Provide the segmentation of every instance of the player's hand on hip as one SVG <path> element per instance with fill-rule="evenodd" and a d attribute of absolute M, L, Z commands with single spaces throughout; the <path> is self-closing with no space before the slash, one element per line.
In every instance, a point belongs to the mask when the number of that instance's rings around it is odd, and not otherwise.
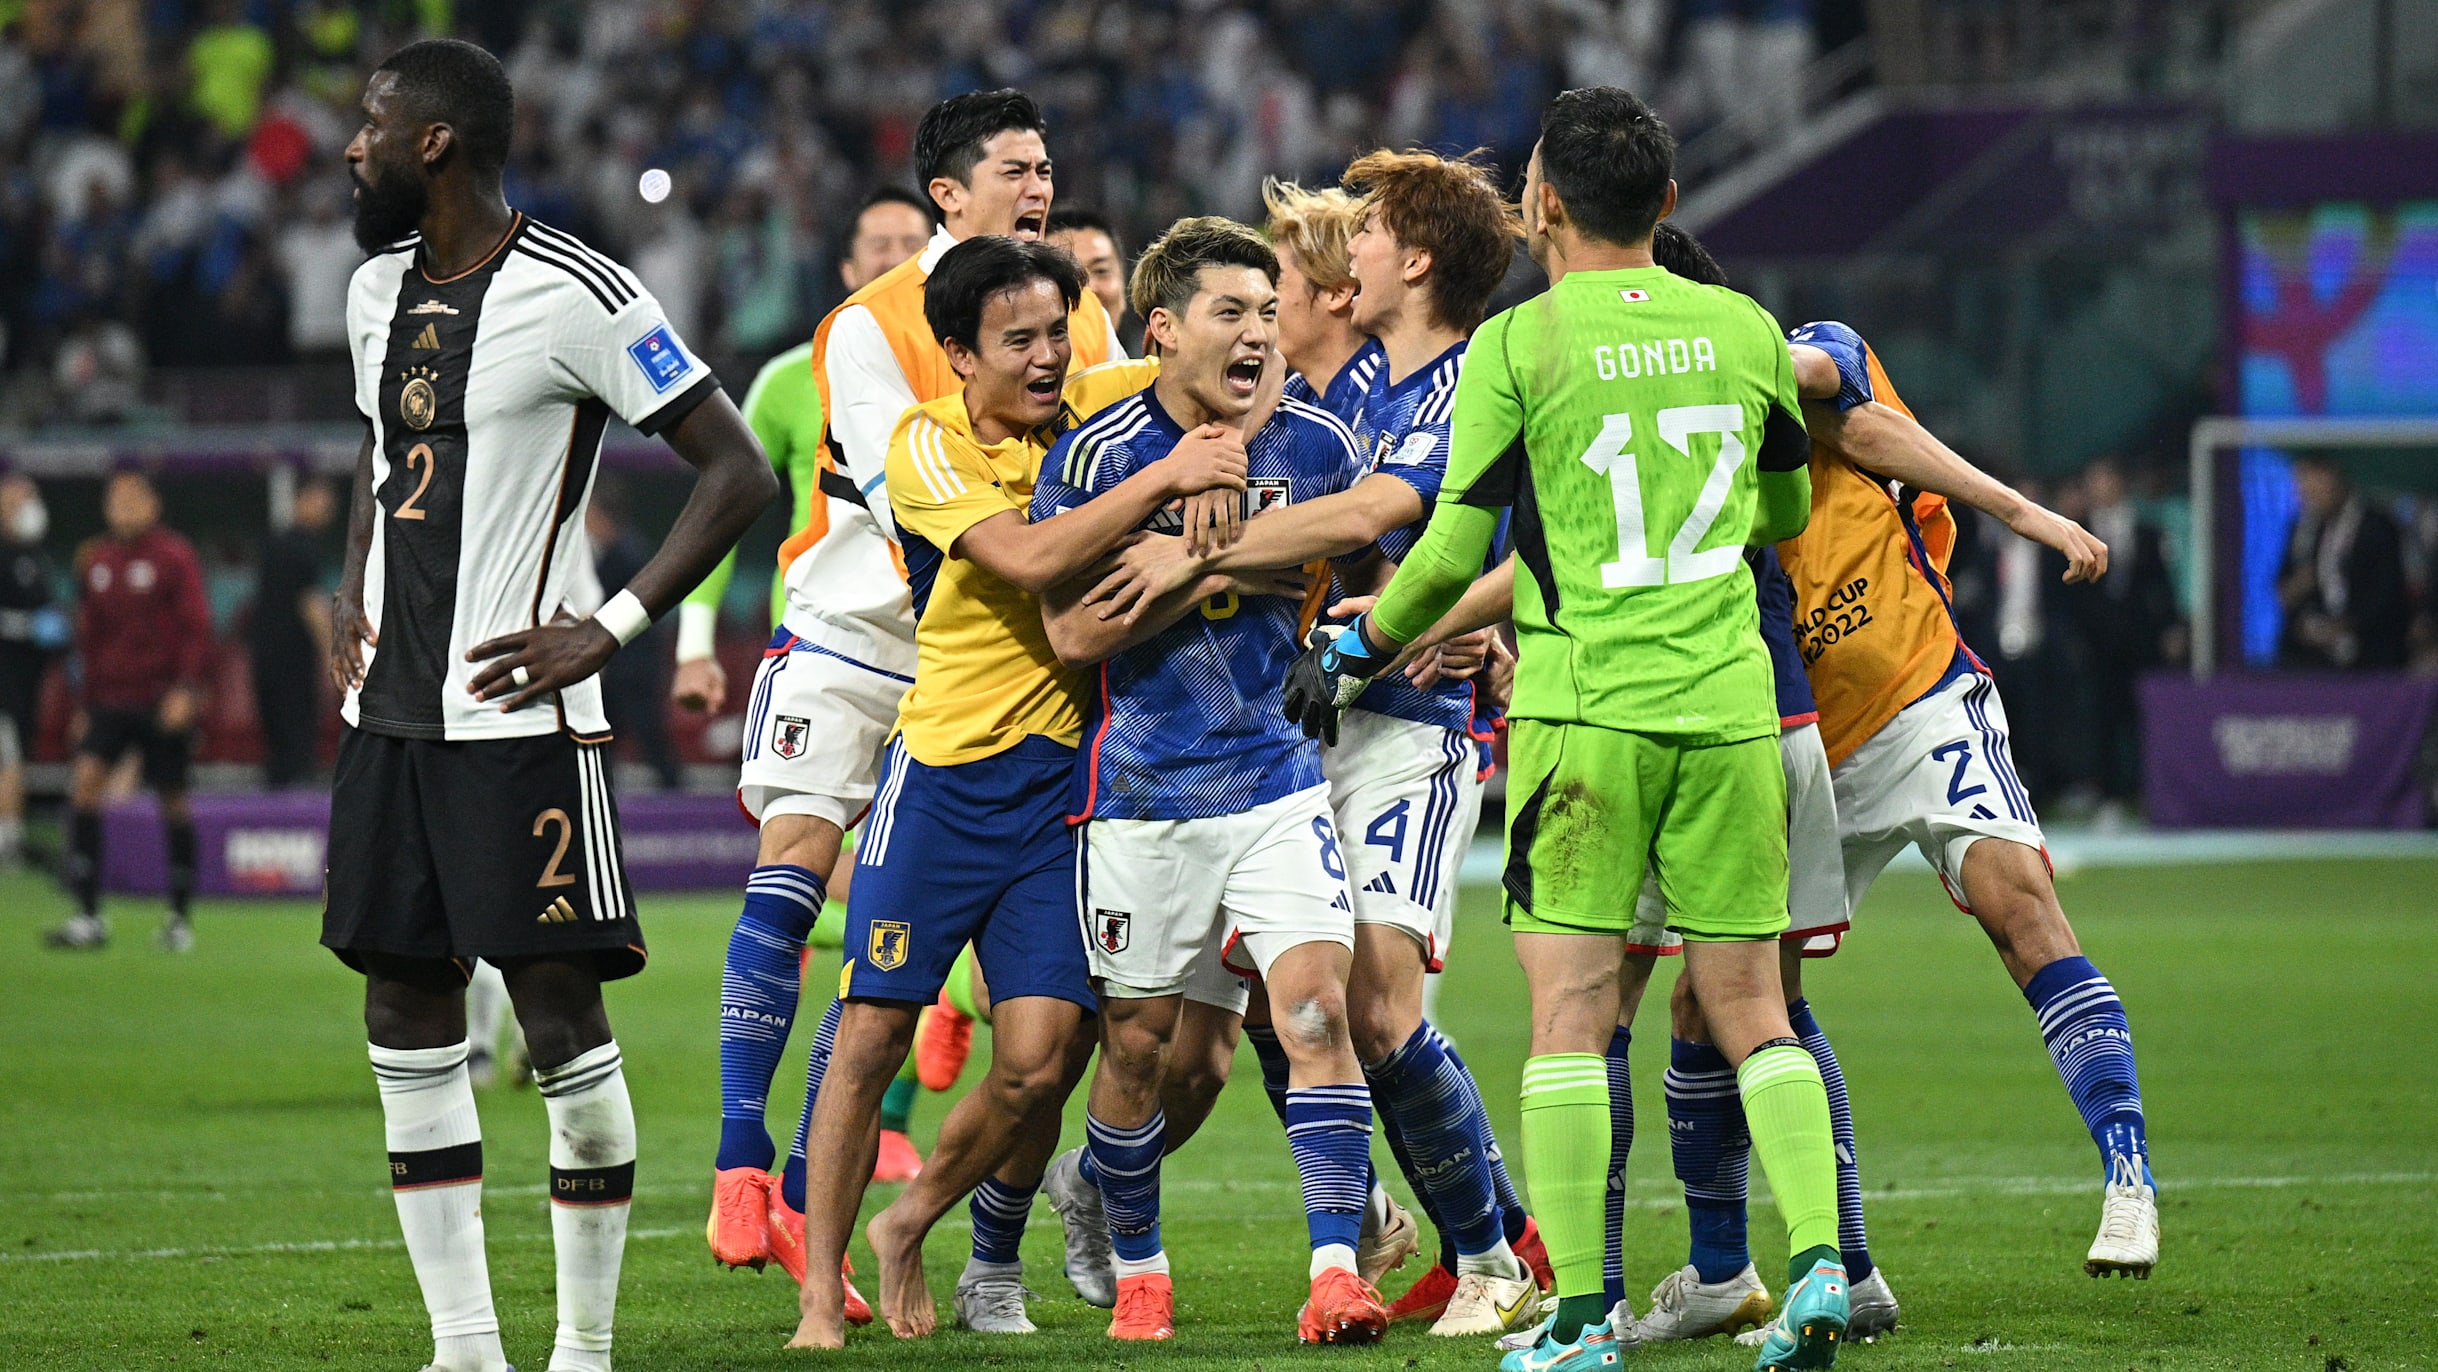
<path fill-rule="evenodd" d="M 2067 584 L 2094 581 L 2106 573 L 2110 560 L 2107 546 L 2075 521 L 2036 504 L 2030 505 L 2012 528 L 2020 536 L 2053 549 L 2067 558 L 2068 567 L 2063 579 Z"/>
<path fill-rule="evenodd" d="M 1104 574 L 1085 595 L 1083 604 L 1096 607 L 1100 618 L 1131 624 L 1162 597 L 1196 580 L 1202 572 L 1197 559 L 1183 537 L 1151 535 L 1134 539 L 1111 554 Z"/>
<path fill-rule="evenodd" d="M 360 597 L 338 595 L 333 598 L 331 610 L 330 671 L 333 684 L 342 695 L 360 685 L 365 673 L 364 647 L 378 645 L 378 634 L 367 619 Z"/>
<path fill-rule="evenodd" d="M 726 685 L 724 672 L 715 656 L 677 662 L 672 680 L 671 697 L 678 705 L 689 711 L 708 714 L 716 713 L 724 703 Z"/>
<path fill-rule="evenodd" d="M 467 655 L 469 662 L 488 662 L 468 684 L 475 699 L 486 702 L 505 697 L 502 712 L 510 712 L 597 674 L 619 647 L 616 637 L 598 622 L 589 618 L 580 621 L 555 623 L 504 635 L 476 646 Z"/>

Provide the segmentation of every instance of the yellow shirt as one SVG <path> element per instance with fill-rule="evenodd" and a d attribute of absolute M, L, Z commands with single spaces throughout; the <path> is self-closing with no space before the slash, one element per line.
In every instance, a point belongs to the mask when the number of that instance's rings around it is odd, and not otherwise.
<path fill-rule="evenodd" d="M 1120 359 L 1078 369 L 1069 377 L 1064 390 L 1064 400 L 1078 421 L 1085 420 L 1114 404 L 1150 386 L 1158 377 L 1160 364 L 1157 356 L 1143 359 Z"/>
<path fill-rule="evenodd" d="M 916 619 L 917 666 L 914 684 L 901 702 L 898 728 L 912 757 L 930 766 L 949 766 L 988 758 L 1037 733 L 1074 746 L 1082 727 L 1081 678 L 1060 663 L 1047 638 L 1038 598 L 969 560 L 948 556 L 959 535 L 985 520 L 1011 509 L 1024 518 L 1051 435 L 1046 429 L 987 446 L 975 439 L 961 392 L 909 408 L 901 418 L 888 446 L 884 473 L 899 525 Z"/>

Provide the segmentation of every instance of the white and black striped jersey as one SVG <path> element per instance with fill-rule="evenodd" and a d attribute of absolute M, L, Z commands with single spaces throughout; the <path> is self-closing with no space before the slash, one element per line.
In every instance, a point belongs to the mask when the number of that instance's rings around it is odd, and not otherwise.
<path fill-rule="evenodd" d="M 364 585 L 365 612 L 378 635 L 363 682 L 343 703 L 343 718 L 366 731 L 410 738 L 460 740 L 531 736 L 563 729 L 583 739 L 609 732 L 596 679 L 510 715 L 470 695 L 468 649 L 493 637 L 549 621 L 565 603 L 604 429 L 613 413 L 647 434 L 666 430 L 713 392 L 717 380 L 668 325 L 658 304 L 630 272 L 569 235 L 520 214 L 502 244 L 478 266 L 442 281 L 427 276 L 414 238 L 376 253 L 352 278 L 347 314 L 358 405 L 372 429 L 375 518 Z"/>

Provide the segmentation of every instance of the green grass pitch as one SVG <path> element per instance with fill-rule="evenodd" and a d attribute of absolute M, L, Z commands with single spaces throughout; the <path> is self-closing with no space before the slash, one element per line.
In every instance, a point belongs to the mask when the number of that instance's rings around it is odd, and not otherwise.
<path fill-rule="evenodd" d="M 2150 1282 L 2093 1282 L 2078 1267 L 2097 1220 L 2098 1164 L 2018 997 L 1979 935 L 1925 877 L 1891 877 L 1872 897 L 1844 954 L 1814 971 L 1811 991 L 1853 1086 L 1874 1250 L 1904 1304 L 1899 1331 L 1840 1360 L 1857 1369 L 2366 1369 L 2438 1366 L 2438 1083 L 2431 1075 L 2435 861 L 2399 860 L 2113 870 L 2071 877 L 2062 889 L 2090 953 L 2122 989 L 2134 1021 L 2164 1198 L 2163 1264 Z M 116 945 L 98 956 L 47 954 L 35 940 L 60 903 L 43 882 L 0 881 L 0 1153 L 0 1368 L 418 1368 L 430 1346 L 386 1188 L 379 1109 L 363 1051 L 357 980 L 315 946 L 316 914 L 301 905 L 206 905 L 196 953 L 174 959 L 151 948 L 152 907 L 119 901 Z M 1176 1266 L 1181 1337 L 1170 1347 L 1116 1349 L 1059 1276 L 1056 1218 L 1039 1208 L 1026 1247 L 1040 1336 L 989 1340 L 955 1330 L 915 1345 L 867 1329 L 826 1364 L 892 1368 L 1491 1368 L 1492 1351 L 1399 1326 L 1378 1349 L 1300 1349 L 1292 1339 L 1306 1249 L 1292 1169 L 1248 1053 L 1214 1123 L 1168 1170 L 1166 1231 Z M 641 1166 L 619 1318 L 619 1366 L 674 1372 L 809 1365 L 779 1349 L 795 1318 L 785 1278 L 717 1269 L 701 1245 L 716 1117 L 714 1004 L 731 899 L 649 900 L 650 972 L 610 992 L 641 1126 Z M 484 1097 L 492 1273 L 511 1359 L 542 1372 L 553 1327 L 542 1108 L 504 1086 Z M 1526 1026 L 1519 974 L 1481 891 L 1469 891 L 1441 1021 L 1462 1043 L 1509 1138 Z M 1664 1144 L 1662 986 L 1640 1037 L 1627 1254 L 1634 1300 L 1683 1259 L 1684 1224 Z M 1633 1361 L 1649 1368 L 1748 1368 L 1750 1353 L 1713 1341 L 1644 1350 Z M 932 1241 L 934 1287 L 943 1294 L 964 1254 L 961 1212 Z M 1782 1275 L 1783 1233 L 1763 1202 L 1752 1227 L 1765 1278 Z M 773 1102 L 783 1130 L 795 1113 L 792 1064 Z M 925 1142 L 943 1103 L 926 1096 L 917 1120 Z"/>

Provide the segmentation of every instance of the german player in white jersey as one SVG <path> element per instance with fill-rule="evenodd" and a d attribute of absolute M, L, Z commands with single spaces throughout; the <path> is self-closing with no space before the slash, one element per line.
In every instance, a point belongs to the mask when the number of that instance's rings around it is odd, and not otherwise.
<path fill-rule="evenodd" d="M 1470 679 L 1422 686 L 1395 675 L 1370 685 L 1323 756 L 1355 908 L 1356 945 L 1348 991 L 1350 1026 L 1378 1111 L 1449 1249 L 1444 1279 L 1425 1276 L 1423 1298 L 1438 1307 L 1432 1332 L 1447 1336 L 1499 1334 L 1531 1321 L 1538 1295 L 1534 1272 L 1510 1246 L 1529 1237 L 1528 1222 L 1505 1180 L 1479 1091 L 1454 1049 L 1423 1017 L 1424 977 L 1440 965 L 1452 925 L 1455 869 L 1478 821 L 1480 794 L 1476 693 Z M 1105 585 L 1107 605 L 1120 614 L 1209 572 L 1300 565 L 1310 559 L 1372 552 L 1392 563 L 1418 538 L 1445 469 L 1452 402 L 1470 329 L 1480 321 L 1520 238 L 1520 223 L 1483 167 L 1426 153 L 1377 152 L 1356 160 L 1344 179 L 1364 196 L 1348 250 L 1354 282 L 1349 324 L 1377 340 L 1322 383 L 1334 395 L 1350 373 L 1367 383 L 1345 401 L 1363 476 L 1346 493 L 1264 514 L 1231 547 L 1195 556 L 1184 540 L 1148 540 Z"/>
<path fill-rule="evenodd" d="M 402 1230 L 434 1330 L 433 1372 L 500 1372 L 506 1368 L 483 1250 L 481 1136 L 467 1066 L 465 977 L 478 957 L 502 968 L 550 1119 L 549 1178 L 559 1311 L 552 1372 L 606 1372 L 636 1156 L 635 1123 L 600 984 L 641 969 L 644 945 L 625 880 L 602 746 L 609 739 L 596 673 L 708 571 L 776 492 L 767 463 L 732 405 L 630 272 L 570 237 L 509 208 L 500 191 L 514 98 L 498 61 L 474 45 L 436 39 L 400 49 L 370 79 L 348 157 L 356 184 L 356 235 L 374 254 L 352 280 L 347 313 L 358 406 L 367 425 L 333 620 L 332 673 L 344 696 L 322 942 L 366 978 L 365 1016 Z M 590 618 L 564 612 L 603 430 L 613 415 L 668 441 L 700 478 L 661 550 Z"/>

